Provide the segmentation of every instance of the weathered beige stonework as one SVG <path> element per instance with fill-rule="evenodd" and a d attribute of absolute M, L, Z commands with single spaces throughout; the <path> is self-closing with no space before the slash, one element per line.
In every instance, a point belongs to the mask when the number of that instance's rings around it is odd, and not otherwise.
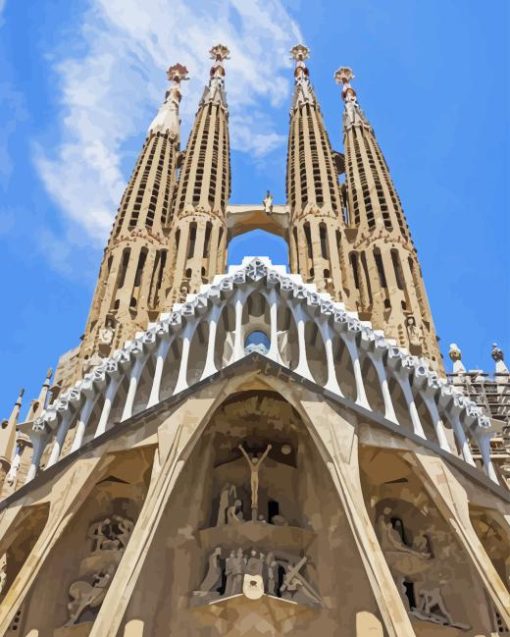
<path fill-rule="evenodd" d="M 151 127 L 137 166 L 122 201 L 107 247 L 82 346 L 65 358 L 50 389 L 51 369 L 24 422 L 19 422 L 22 393 L 0 431 L 0 637 L 278 637 L 282 635 L 372 637 L 491 637 L 510 634 L 510 498 L 501 448 L 494 443 L 505 435 L 501 418 L 507 416 L 502 377 L 509 379 L 501 351 L 496 352 L 498 407 L 460 391 L 468 385 L 457 353 L 454 383 L 443 380 L 431 316 L 418 270 L 399 273 L 397 263 L 418 263 L 393 186 L 372 131 L 355 100 L 348 69 L 338 73 L 344 84 L 347 184 L 339 184 L 344 158 L 331 148 L 306 66 L 307 47 L 294 46 L 296 86 L 290 124 L 286 206 L 274 204 L 269 192 L 260 205 L 230 206 L 230 161 L 223 63 L 229 50 L 219 44 L 212 49 L 211 79 L 200 103 L 185 154 L 179 151 L 178 89 L 187 69 L 177 64 L 168 73 L 173 84 Z M 224 271 L 229 239 L 257 226 L 288 239 L 292 273 L 262 257 L 250 257 Z M 354 205 L 366 182 L 371 184 L 361 207 Z M 361 160 L 353 159 L 362 142 Z"/>

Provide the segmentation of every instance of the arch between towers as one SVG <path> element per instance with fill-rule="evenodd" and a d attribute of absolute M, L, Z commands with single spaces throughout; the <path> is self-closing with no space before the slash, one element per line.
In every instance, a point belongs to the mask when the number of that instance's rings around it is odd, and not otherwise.
<path fill-rule="evenodd" d="M 234 238 L 245 233 L 258 229 L 265 231 L 283 238 L 289 244 L 288 236 L 290 223 L 290 213 L 288 207 L 284 205 L 273 205 L 270 209 L 263 206 L 247 205 L 229 205 L 226 212 L 227 236 L 228 242 Z"/>

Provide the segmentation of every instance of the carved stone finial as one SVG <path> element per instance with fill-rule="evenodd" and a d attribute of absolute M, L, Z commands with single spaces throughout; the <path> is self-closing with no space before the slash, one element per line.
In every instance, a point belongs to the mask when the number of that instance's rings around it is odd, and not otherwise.
<path fill-rule="evenodd" d="M 453 362 L 460 361 L 462 358 L 462 353 L 458 346 L 454 343 L 452 343 L 451 345 L 450 343 L 449 356 L 451 361 Z"/>
<path fill-rule="evenodd" d="M 492 346 L 491 356 L 494 361 L 496 362 L 503 361 L 504 359 L 504 354 L 502 350 L 498 347 L 496 343 L 493 343 Z"/>
<path fill-rule="evenodd" d="M 227 46 L 221 44 L 217 44 L 211 48 L 209 52 L 211 59 L 221 62 L 226 59 L 229 59 L 230 51 Z"/>
<path fill-rule="evenodd" d="M 179 63 L 176 63 L 168 68 L 167 72 L 167 76 L 168 80 L 179 84 L 181 81 L 189 79 L 188 75 L 189 71 L 188 71 L 187 67 Z"/>
<path fill-rule="evenodd" d="M 350 67 L 341 67 L 335 72 L 334 77 L 335 81 L 340 85 L 350 84 L 351 80 L 355 77 L 353 72 Z"/>
<path fill-rule="evenodd" d="M 290 50 L 291 56 L 296 62 L 304 62 L 304 60 L 308 59 L 310 55 L 310 49 L 302 44 L 297 44 Z"/>
<path fill-rule="evenodd" d="M 53 369 L 51 367 L 49 368 L 48 369 L 46 375 L 46 379 L 48 379 L 48 380 L 52 377 L 53 373 Z"/>

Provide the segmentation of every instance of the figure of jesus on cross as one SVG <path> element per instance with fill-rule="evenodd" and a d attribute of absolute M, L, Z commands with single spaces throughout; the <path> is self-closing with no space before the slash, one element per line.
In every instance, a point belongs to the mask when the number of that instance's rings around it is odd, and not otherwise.
<path fill-rule="evenodd" d="M 260 458 L 256 453 L 250 456 L 241 444 L 237 445 L 248 462 L 251 474 L 250 476 L 251 488 L 251 501 L 252 521 L 257 521 L 258 517 L 258 498 L 259 476 L 259 472 L 262 462 L 264 461 L 272 447 L 269 443 Z"/>

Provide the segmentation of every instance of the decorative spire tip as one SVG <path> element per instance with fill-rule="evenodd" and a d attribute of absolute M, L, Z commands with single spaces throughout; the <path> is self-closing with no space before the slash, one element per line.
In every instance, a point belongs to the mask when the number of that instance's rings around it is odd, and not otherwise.
<path fill-rule="evenodd" d="M 227 46 L 219 43 L 211 48 L 209 52 L 211 59 L 221 62 L 226 59 L 230 59 L 230 51 Z"/>
<path fill-rule="evenodd" d="M 335 81 L 340 85 L 350 84 L 351 80 L 355 78 L 355 75 L 350 67 L 341 67 L 335 72 L 334 77 Z"/>
<path fill-rule="evenodd" d="M 290 51 L 291 57 L 297 62 L 303 62 L 310 57 L 310 49 L 303 44 L 299 43 L 294 46 Z"/>
<path fill-rule="evenodd" d="M 188 75 L 189 71 L 188 71 L 187 67 L 179 63 L 176 63 L 168 68 L 167 73 L 167 77 L 169 81 L 173 81 L 177 84 L 184 80 L 188 80 L 189 79 Z"/>
<path fill-rule="evenodd" d="M 451 343 L 453 344 L 450 344 L 449 352 L 449 356 L 452 361 L 453 362 L 460 361 L 462 358 L 462 353 L 459 347 L 455 343 Z"/>
<path fill-rule="evenodd" d="M 495 362 L 503 361 L 504 359 L 504 354 L 502 350 L 498 347 L 497 343 L 493 343 L 492 346 L 491 356 Z"/>

